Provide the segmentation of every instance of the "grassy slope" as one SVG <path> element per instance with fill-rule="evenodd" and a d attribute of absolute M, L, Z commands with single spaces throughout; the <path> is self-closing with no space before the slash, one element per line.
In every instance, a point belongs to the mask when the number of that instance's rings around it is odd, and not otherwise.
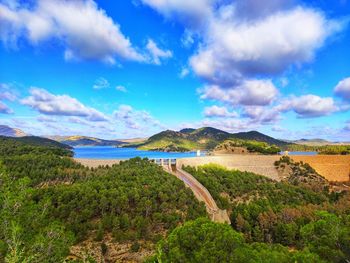
<path fill-rule="evenodd" d="M 12 137 L 10 137 L 0 136 L 0 139 L 4 141 L 22 143 L 26 145 L 33 146 L 39 146 L 52 147 L 64 149 L 71 149 L 71 147 L 69 146 L 50 139 L 34 136 L 16 137 L 18 138 Z"/>

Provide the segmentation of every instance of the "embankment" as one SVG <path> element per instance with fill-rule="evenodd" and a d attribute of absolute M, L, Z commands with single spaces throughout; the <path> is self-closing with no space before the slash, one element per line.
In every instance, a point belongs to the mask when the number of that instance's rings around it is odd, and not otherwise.
<path fill-rule="evenodd" d="M 243 171 L 251 172 L 263 175 L 275 180 L 279 180 L 278 174 L 273 163 L 282 156 L 275 155 L 271 156 L 259 155 L 236 155 L 224 155 L 201 157 L 178 159 L 178 165 L 188 165 L 197 167 L 198 166 L 211 163 L 219 164 L 229 169 L 235 169 Z M 308 163 L 320 174 L 330 181 L 349 181 L 350 169 L 350 156 L 332 155 L 318 155 L 314 156 L 290 156 L 294 161 Z"/>
<path fill-rule="evenodd" d="M 229 169 L 238 169 L 238 170 L 251 172 L 263 175 L 275 180 L 279 180 L 278 173 L 274 166 L 274 162 L 282 156 L 274 155 L 267 156 L 265 155 L 245 155 L 233 154 L 231 155 L 223 155 L 188 158 L 177 159 L 179 167 L 183 165 L 198 166 L 211 163 L 219 164 Z M 334 155 L 318 155 L 314 156 L 289 156 L 295 161 L 308 163 L 320 174 L 330 181 L 349 181 L 350 169 L 350 156 Z M 121 161 L 108 159 L 104 160 L 96 159 L 74 159 L 77 161 L 88 167 L 97 167 L 100 165 L 108 165 L 117 164 Z"/>

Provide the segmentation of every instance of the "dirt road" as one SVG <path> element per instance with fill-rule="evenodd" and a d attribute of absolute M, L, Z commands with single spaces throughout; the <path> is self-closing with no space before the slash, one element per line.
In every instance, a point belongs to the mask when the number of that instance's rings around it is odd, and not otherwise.
<path fill-rule="evenodd" d="M 196 198 L 200 201 L 204 202 L 208 213 L 212 221 L 220 223 L 226 223 L 230 224 L 230 220 L 226 210 L 219 209 L 215 201 L 207 189 L 197 180 L 190 174 L 182 170 L 181 168 L 177 167 L 175 171 L 168 166 L 163 166 L 164 170 L 174 175 L 185 183 L 185 185 L 189 187 L 193 192 Z"/>

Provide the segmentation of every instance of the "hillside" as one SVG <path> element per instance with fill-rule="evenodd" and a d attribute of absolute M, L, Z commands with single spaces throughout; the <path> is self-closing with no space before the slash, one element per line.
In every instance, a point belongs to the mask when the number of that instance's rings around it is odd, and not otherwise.
<path fill-rule="evenodd" d="M 280 148 L 272 144 L 267 144 L 269 143 L 259 141 L 251 140 L 233 139 L 229 139 L 217 145 L 214 149 L 214 153 L 231 154 L 263 154 L 268 155 L 273 154 L 277 154 L 282 151 L 281 150 Z"/>
<path fill-rule="evenodd" d="M 0 136 L 15 137 L 20 137 L 27 136 L 27 134 L 23 131 L 19 129 L 13 128 L 6 125 L 0 125 Z"/>
<path fill-rule="evenodd" d="M 66 149 L 70 150 L 72 148 L 69 146 L 50 139 L 41 137 L 33 136 L 27 136 L 15 138 L 12 137 L 0 136 L 1 141 L 7 141 L 13 143 L 21 144 L 29 146 L 38 146 L 56 148 Z"/>
<path fill-rule="evenodd" d="M 106 140 L 92 137 L 82 136 L 51 136 L 49 138 L 59 142 L 73 147 L 78 146 L 118 146 L 122 144 L 124 144 L 124 142 L 116 140 Z"/>
<path fill-rule="evenodd" d="M 280 140 L 274 138 L 256 131 L 250 131 L 248 132 L 242 132 L 233 134 L 233 137 L 237 139 L 248 140 L 252 140 L 256 141 L 263 142 L 281 147 L 282 146 L 287 146 L 288 144 L 287 142 Z"/>
<path fill-rule="evenodd" d="M 39 137 L 31 136 L 16 138 L 10 137 L 0 136 L 0 169 L 1 167 L 1 158 L 5 159 L 14 154 L 18 154 L 25 155 L 29 154 L 38 155 L 45 155 L 49 156 L 51 154 L 57 154 L 63 156 L 73 156 L 73 152 L 71 151 L 71 147 L 57 142 L 49 139 Z M 18 165 L 23 161 L 19 160 L 15 160 L 14 164 Z M 27 169 L 23 169 L 22 172 L 27 173 Z"/>
<path fill-rule="evenodd" d="M 258 251 L 250 251 L 246 245 L 244 252 L 234 252 L 237 258 L 221 262 L 346 262 L 350 255 L 349 244 L 350 233 L 349 228 L 349 193 L 343 192 L 338 194 L 329 192 L 328 188 L 324 187 L 328 182 L 318 175 L 309 166 L 299 163 L 292 166 L 290 178 L 279 182 L 274 181 L 256 174 L 234 170 L 228 170 L 217 165 L 210 164 L 195 168 L 187 165 L 184 169 L 191 174 L 208 189 L 220 208 L 229 211 L 233 229 L 242 235 L 249 244 Z M 191 229 L 184 233 L 177 232 L 168 238 L 166 246 L 160 251 L 164 258 L 171 258 L 175 262 L 181 262 L 178 255 L 183 255 L 178 251 L 189 251 L 190 255 L 187 259 L 198 258 L 197 255 L 204 255 L 201 262 L 212 262 L 204 260 L 211 255 L 205 253 L 219 243 L 223 247 L 219 248 L 221 256 L 226 251 L 228 257 L 233 248 L 228 248 L 230 243 L 226 243 L 205 241 L 207 235 L 212 239 L 225 236 L 216 229 L 210 235 L 210 227 L 203 230 Z M 174 243 L 174 235 L 182 239 Z M 287 253 L 296 253 L 294 259 Z M 271 245 L 276 246 L 271 253 Z M 302 257 L 300 253 L 306 253 Z"/>
<path fill-rule="evenodd" d="M 67 262 L 63 260 L 69 255 L 77 258 L 76 262 L 141 262 L 144 257 L 155 252 L 157 242 L 171 230 L 187 221 L 206 216 L 205 206 L 198 202 L 190 189 L 174 176 L 170 176 L 160 167 L 148 161 L 137 158 L 126 161 L 112 167 L 101 167 L 90 169 L 77 163 L 66 155 L 66 151 L 54 151 L 54 148 L 25 145 L 13 139 L 5 138 L 0 141 L 0 180 L 1 184 L 0 199 L 0 262 Z M 13 241 L 20 245 L 20 250 L 12 247 Z M 84 260 L 89 256 L 90 260 Z"/>
<path fill-rule="evenodd" d="M 262 142 L 279 146 L 286 146 L 288 143 L 273 138 L 256 131 L 245 132 L 232 134 L 212 127 L 204 127 L 197 129 L 185 129 L 178 131 L 167 130 L 152 136 L 144 143 L 134 145 L 141 149 L 148 150 L 179 151 L 187 151 L 200 149 L 201 150 L 212 150 L 221 143 L 229 139 L 251 140 L 252 141 Z"/>

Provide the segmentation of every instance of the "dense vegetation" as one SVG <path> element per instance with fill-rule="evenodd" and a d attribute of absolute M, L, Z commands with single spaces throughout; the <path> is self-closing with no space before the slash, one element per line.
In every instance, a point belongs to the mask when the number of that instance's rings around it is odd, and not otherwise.
<path fill-rule="evenodd" d="M 343 262 L 350 257 L 350 193 L 330 193 L 326 188 L 322 191 L 299 185 L 295 185 L 288 182 L 276 182 L 264 177 L 250 173 L 237 171 L 230 171 L 215 165 L 208 165 L 199 168 L 185 167 L 185 169 L 197 178 L 211 193 L 219 206 L 226 209 L 230 212 L 232 225 L 235 230 L 242 233 L 248 243 L 262 242 L 270 244 L 278 244 L 301 251 L 309 251 L 316 254 L 327 262 Z"/>
<path fill-rule="evenodd" d="M 308 181 L 286 180 L 279 183 L 252 173 L 227 170 L 219 166 L 209 165 L 197 168 L 188 167 L 184 168 L 196 177 L 210 191 L 220 208 L 227 209 L 231 218 L 232 226 L 213 223 L 207 220 L 204 205 L 197 202 L 193 194 L 181 181 L 166 173 L 158 166 L 140 158 L 132 159 L 110 167 L 87 168 L 73 161 L 71 150 L 59 144 L 41 144 L 39 139 L 22 141 L 16 139 L 0 138 L 0 262 L 61 262 L 69 253 L 71 246 L 90 239 L 99 243 L 104 254 L 110 248 L 104 242 L 107 235 L 116 243 L 129 242 L 132 250 L 137 251 L 144 240 L 158 245 L 155 256 L 147 261 L 152 262 L 346 262 L 350 257 L 350 197 L 348 193 L 330 193 L 327 187 L 317 188 L 307 185 Z M 275 164 L 279 167 L 289 165 L 295 177 L 306 178 L 318 176 L 313 169 L 305 164 L 294 164 L 287 157 Z"/>
<path fill-rule="evenodd" d="M 230 152 L 234 152 L 235 148 L 240 147 L 247 149 L 248 152 L 252 153 L 256 153 L 269 155 L 274 154 L 281 152 L 280 148 L 274 145 L 270 145 L 264 142 L 262 142 L 251 140 L 230 139 L 230 140 L 225 141 L 217 146 L 215 147 L 214 151 L 224 151 L 230 153 Z"/>
<path fill-rule="evenodd" d="M 252 243 L 245 242 L 243 235 L 232 229 L 229 225 L 213 223 L 206 219 L 199 219 L 187 223 L 183 226 L 177 228 L 163 241 L 159 245 L 156 256 L 148 261 L 151 262 L 202 262 L 206 263 L 217 262 L 228 262 L 245 263 L 249 262 L 292 263 L 298 262 L 313 263 L 325 262 L 320 256 L 306 249 L 302 251 L 290 251 L 288 248 L 278 244 Z"/>
<path fill-rule="evenodd" d="M 69 146 L 53 140 L 46 138 L 34 136 L 29 136 L 19 137 L 17 138 L 0 136 L 0 140 L 11 141 L 16 144 L 16 143 L 20 143 L 31 146 L 37 146 L 54 148 L 58 148 L 62 149 L 71 150 L 71 147 Z"/>
<path fill-rule="evenodd" d="M 65 149 L 35 146 L 11 139 L 1 139 L 0 144 L 0 208 L 0 261 L 13 262 L 24 262 L 24 258 L 31 262 L 61 262 L 68 254 L 71 245 L 91 237 L 96 240 L 103 240 L 106 233 L 111 234 L 116 242 L 144 240 L 157 241 L 170 229 L 174 228 L 182 222 L 206 215 L 204 205 L 197 202 L 190 189 L 186 188 L 181 181 L 166 173 L 158 166 L 140 158 L 136 158 L 111 167 L 101 167 L 94 169 L 89 169 L 78 164 L 68 157 L 71 153 Z"/>

